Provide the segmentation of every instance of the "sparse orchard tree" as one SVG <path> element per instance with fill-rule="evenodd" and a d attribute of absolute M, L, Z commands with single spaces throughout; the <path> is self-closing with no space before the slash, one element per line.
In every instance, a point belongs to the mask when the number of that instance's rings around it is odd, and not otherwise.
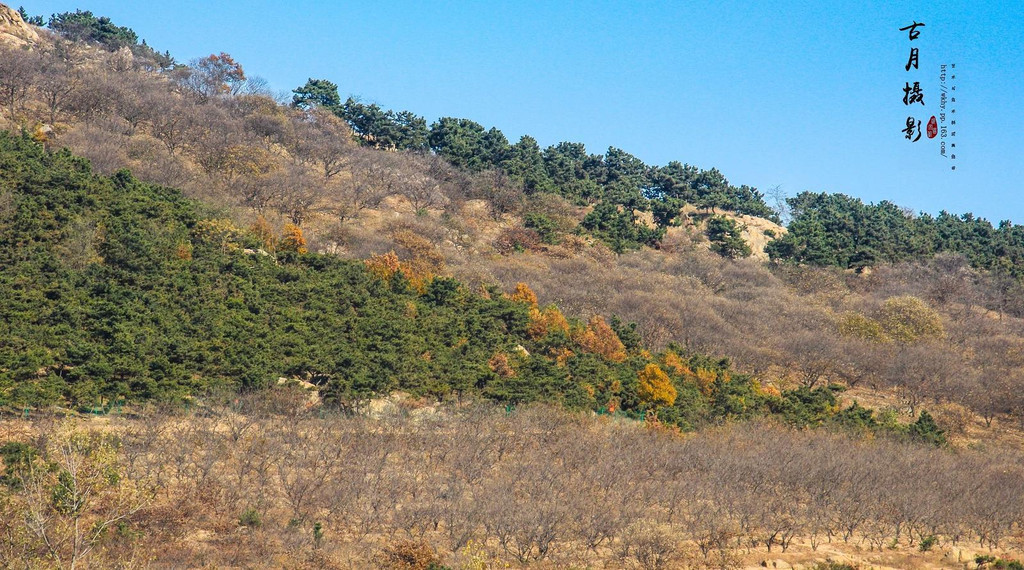
<path fill-rule="evenodd" d="M 301 165 L 289 164 L 274 172 L 268 179 L 268 184 L 276 186 L 274 202 L 278 210 L 290 220 L 293 225 L 300 226 L 307 220 L 310 215 L 323 210 L 327 209 L 328 199 L 337 183 L 324 180 Z"/>
<path fill-rule="evenodd" d="M 336 194 L 335 212 L 340 221 L 344 221 L 357 215 L 362 210 L 379 206 L 384 199 L 396 193 L 400 184 L 399 171 L 396 156 L 392 153 L 363 149 L 357 149 L 349 162 L 348 177 L 335 186 Z"/>
<path fill-rule="evenodd" d="M 45 53 L 36 82 L 36 89 L 48 110 L 48 122 L 52 124 L 56 123 L 61 113 L 67 110 L 75 92 L 82 84 L 82 71 L 80 67 L 82 60 L 81 45 L 55 38 L 52 48 Z"/>
<path fill-rule="evenodd" d="M 127 479 L 113 435 L 79 431 L 72 423 L 62 425 L 51 439 L 43 457 L 33 461 L 20 476 L 21 488 L 20 499 L 25 503 L 27 528 L 39 539 L 46 554 L 60 568 L 73 569 L 82 565 L 92 552 L 107 539 L 112 526 L 129 521 L 154 498 L 154 490 L 142 482 Z"/>
<path fill-rule="evenodd" d="M 313 108 L 297 115 L 293 121 L 294 127 L 289 145 L 291 152 L 299 159 L 316 165 L 321 171 L 324 179 L 329 180 L 344 170 L 356 147 L 351 138 L 351 131 L 344 121 L 327 111 L 319 108 Z"/>
<path fill-rule="evenodd" d="M 211 98 L 237 94 L 244 85 L 246 78 L 243 67 L 228 54 L 223 52 L 190 61 L 189 72 L 183 79 L 183 84 L 200 102 L 204 102 Z"/>

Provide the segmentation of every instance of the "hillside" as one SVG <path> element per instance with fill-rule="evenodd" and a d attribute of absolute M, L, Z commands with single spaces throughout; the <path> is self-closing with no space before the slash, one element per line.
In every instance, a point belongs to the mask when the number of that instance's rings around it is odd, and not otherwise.
<path fill-rule="evenodd" d="M 775 415 L 795 425 L 829 424 L 930 440 L 936 429 L 923 418 L 909 427 L 882 421 L 857 406 L 840 410 L 831 389 L 764 390 L 752 377 L 734 371 L 728 362 L 674 345 L 652 353 L 631 328 L 618 321 L 567 319 L 555 305 L 540 307 L 533 292 L 522 282 L 506 293 L 490 285 L 471 288 L 450 277 L 434 275 L 423 265 L 401 262 L 392 252 L 359 262 L 307 252 L 301 231 L 293 225 L 281 236 L 260 225 L 242 230 L 173 190 L 141 183 L 124 170 L 108 178 L 91 174 L 88 163 L 65 152 L 49 153 L 29 137 L 0 134 L 0 190 L 5 206 L 0 215 L 0 258 L 7 269 L 0 281 L 4 340 L 0 354 L 0 404 L 20 409 L 58 404 L 83 409 L 149 401 L 188 402 L 223 390 L 259 390 L 287 377 L 312 384 L 329 407 L 358 410 L 369 398 L 400 390 L 441 400 L 481 397 L 514 406 L 535 401 L 556 402 L 566 407 L 652 418 L 688 429 L 725 420 Z"/>

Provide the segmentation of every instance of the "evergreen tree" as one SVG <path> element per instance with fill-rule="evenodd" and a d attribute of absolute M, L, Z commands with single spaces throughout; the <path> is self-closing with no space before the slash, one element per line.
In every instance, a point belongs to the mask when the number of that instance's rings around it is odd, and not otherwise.
<path fill-rule="evenodd" d="M 305 109 L 315 106 L 320 107 L 332 112 L 340 111 L 341 102 L 337 85 L 327 80 L 310 78 L 304 85 L 293 90 L 292 106 Z"/>

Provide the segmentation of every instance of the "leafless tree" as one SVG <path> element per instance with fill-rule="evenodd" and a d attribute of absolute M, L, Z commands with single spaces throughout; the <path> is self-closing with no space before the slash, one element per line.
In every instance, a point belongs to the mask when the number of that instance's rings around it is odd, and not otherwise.
<path fill-rule="evenodd" d="M 36 52 L 9 46 L 4 44 L 0 46 L 0 106 L 5 106 L 9 120 L 15 122 L 19 113 L 35 81 L 40 65 L 40 57 Z"/>
<path fill-rule="evenodd" d="M 314 108 L 294 116 L 289 146 L 293 154 L 301 160 L 310 162 L 319 168 L 325 180 L 329 180 L 343 171 L 356 147 L 351 138 L 351 131 L 345 122 L 326 110 Z"/>
<path fill-rule="evenodd" d="M 384 199 L 395 194 L 401 182 L 396 154 L 371 150 L 357 149 L 347 163 L 348 176 L 334 187 L 336 193 L 333 197 L 335 205 L 334 212 L 341 222 L 353 217 L 366 208 L 374 208 L 380 205 Z"/>

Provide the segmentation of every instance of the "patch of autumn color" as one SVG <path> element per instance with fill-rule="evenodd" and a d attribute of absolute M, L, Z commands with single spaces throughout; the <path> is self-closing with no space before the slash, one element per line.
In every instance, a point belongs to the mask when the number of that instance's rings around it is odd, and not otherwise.
<path fill-rule="evenodd" d="M 432 354 L 430 351 L 426 351 L 421 355 L 421 359 L 425 361 L 431 361 L 432 359 Z"/>
<path fill-rule="evenodd" d="M 553 305 L 549 305 L 542 310 L 532 305 L 529 311 L 529 323 L 527 329 L 528 334 L 531 339 L 535 340 L 545 337 L 549 332 L 560 331 L 569 333 L 569 324 L 567 320 L 558 308 Z"/>
<path fill-rule="evenodd" d="M 938 312 L 933 309 L 920 299 L 913 296 L 900 296 L 887 299 L 880 310 L 878 320 L 888 337 L 902 343 L 910 343 L 929 338 L 934 339 L 941 339 L 945 334 L 941 318 Z"/>
<path fill-rule="evenodd" d="M 575 355 L 569 348 L 561 347 L 552 351 L 552 355 L 554 358 L 557 366 L 562 367 L 566 366 L 567 360 Z"/>
<path fill-rule="evenodd" d="M 261 215 L 257 219 L 249 228 L 249 232 L 263 244 L 264 249 L 271 252 L 275 251 L 277 239 L 272 227 L 265 217 Z"/>
<path fill-rule="evenodd" d="M 224 219 L 216 220 L 203 220 L 197 223 L 193 230 L 193 235 L 199 240 L 218 245 L 224 249 L 233 250 L 238 248 L 237 242 L 240 238 L 241 232 L 230 220 Z"/>
<path fill-rule="evenodd" d="M 364 261 L 368 271 L 376 277 L 384 281 L 389 281 L 399 272 L 409 281 L 409 285 L 420 294 L 425 292 L 427 283 L 434 277 L 431 273 L 418 270 L 407 263 L 401 262 L 394 250 L 384 254 L 374 255 Z"/>
<path fill-rule="evenodd" d="M 31 135 L 33 140 L 40 143 L 45 144 L 49 141 L 49 136 L 50 130 L 40 123 L 37 123 L 34 127 Z"/>
<path fill-rule="evenodd" d="M 236 62 L 229 54 L 222 52 L 218 55 L 214 54 L 199 60 L 194 64 L 194 68 L 203 76 L 208 84 L 208 88 L 212 89 L 213 94 L 231 94 L 232 86 L 240 83 L 246 79 L 244 71 L 240 63 Z"/>
<path fill-rule="evenodd" d="M 544 321 L 542 312 L 537 307 L 530 307 L 528 314 L 527 335 L 529 339 L 536 340 L 542 338 L 547 334 L 547 327 Z"/>
<path fill-rule="evenodd" d="M 688 375 L 692 375 L 693 373 L 683 361 L 679 355 L 669 349 L 663 356 L 663 362 L 666 368 L 671 372 L 677 375 L 683 376 Z"/>
<path fill-rule="evenodd" d="M 283 251 L 292 251 L 300 254 L 304 254 L 308 252 L 306 241 L 303 235 L 301 228 L 288 222 L 284 227 L 280 241 L 280 249 Z"/>
<path fill-rule="evenodd" d="M 457 339 L 455 343 L 452 346 L 453 349 L 457 349 L 460 348 L 468 343 L 468 339 L 464 337 L 460 337 L 462 338 Z"/>
<path fill-rule="evenodd" d="M 763 385 L 759 383 L 761 382 L 755 380 L 753 383 L 754 388 L 762 394 L 773 397 L 781 397 L 781 393 L 779 389 L 775 386 L 771 384 Z"/>
<path fill-rule="evenodd" d="M 698 368 L 694 376 L 698 387 L 700 391 L 705 397 L 709 397 L 712 393 L 714 384 L 717 378 L 717 374 L 715 371 L 702 368 Z"/>
<path fill-rule="evenodd" d="M 538 303 L 536 295 L 525 283 L 519 282 L 512 293 L 504 295 L 506 298 L 512 301 L 524 303 L 529 305 L 532 307 L 536 307 Z"/>
<path fill-rule="evenodd" d="M 510 364 L 508 355 L 502 352 L 495 353 L 489 360 L 488 364 L 492 371 L 501 377 L 506 378 L 516 377 L 516 373 Z"/>
<path fill-rule="evenodd" d="M 182 242 L 177 245 L 175 251 L 175 257 L 180 260 L 192 260 L 192 247 L 191 243 L 186 242 Z"/>
<path fill-rule="evenodd" d="M 396 253 L 393 251 L 383 254 L 377 254 L 372 256 L 364 261 L 365 266 L 370 273 L 376 277 L 384 281 L 388 281 L 401 269 L 401 264 Z"/>
<path fill-rule="evenodd" d="M 592 385 L 588 384 L 583 384 L 582 387 L 587 394 L 592 398 L 594 397 L 596 392 L 594 387 Z"/>
<path fill-rule="evenodd" d="M 638 394 L 642 402 L 658 405 L 670 406 L 674 404 L 677 396 L 677 392 L 668 375 L 656 364 L 650 362 L 642 371 L 638 372 Z"/>
<path fill-rule="evenodd" d="M 392 235 L 392 240 L 400 251 L 404 250 L 408 255 L 406 264 L 418 275 L 424 276 L 428 283 L 432 275 L 440 273 L 444 270 L 445 262 L 444 257 L 432 242 L 410 230 L 399 230 Z M 412 279 L 411 275 L 405 274 L 408 278 Z"/>
<path fill-rule="evenodd" d="M 406 307 L 405 314 L 406 318 L 412 319 L 416 318 L 418 314 L 418 310 L 416 304 L 411 301 L 407 301 L 405 307 Z"/>
<path fill-rule="evenodd" d="M 648 429 L 653 432 L 673 436 L 680 436 L 684 434 L 679 426 L 663 423 L 658 416 L 656 410 L 648 410 L 645 416 L 645 421 Z"/>
<path fill-rule="evenodd" d="M 415 273 L 410 274 L 403 270 L 403 275 L 405 275 L 409 281 L 410 287 L 417 292 L 417 294 L 422 295 L 426 292 L 428 283 L 433 279 L 433 275 L 428 274 L 424 276 L 421 276 Z"/>
<path fill-rule="evenodd" d="M 576 334 L 574 340 L 584 351 L 597 354 L 612 362 L 621 362 L 625 360 L 627 355 L 623 344 L 615 332 L 602 317 L 595 315 L 589 322 L 586 328 Z"/>
<path fill-rule="evenodd" d="M 646 360 L 648 360 L 652 359 L 652 355 L 649 350 L 645 349 L 641 349 L 639 353 L 639 356 Z"/>
<path fill-rule="evenodd" d="M 276 170 L 278 166 L 268 152 L 263 148 L 244 145 L 233 145 L 227 149 L 223 167 L 226 173 L 233 176 L 247 176 L 251 177 L 264 176 Z"/>

